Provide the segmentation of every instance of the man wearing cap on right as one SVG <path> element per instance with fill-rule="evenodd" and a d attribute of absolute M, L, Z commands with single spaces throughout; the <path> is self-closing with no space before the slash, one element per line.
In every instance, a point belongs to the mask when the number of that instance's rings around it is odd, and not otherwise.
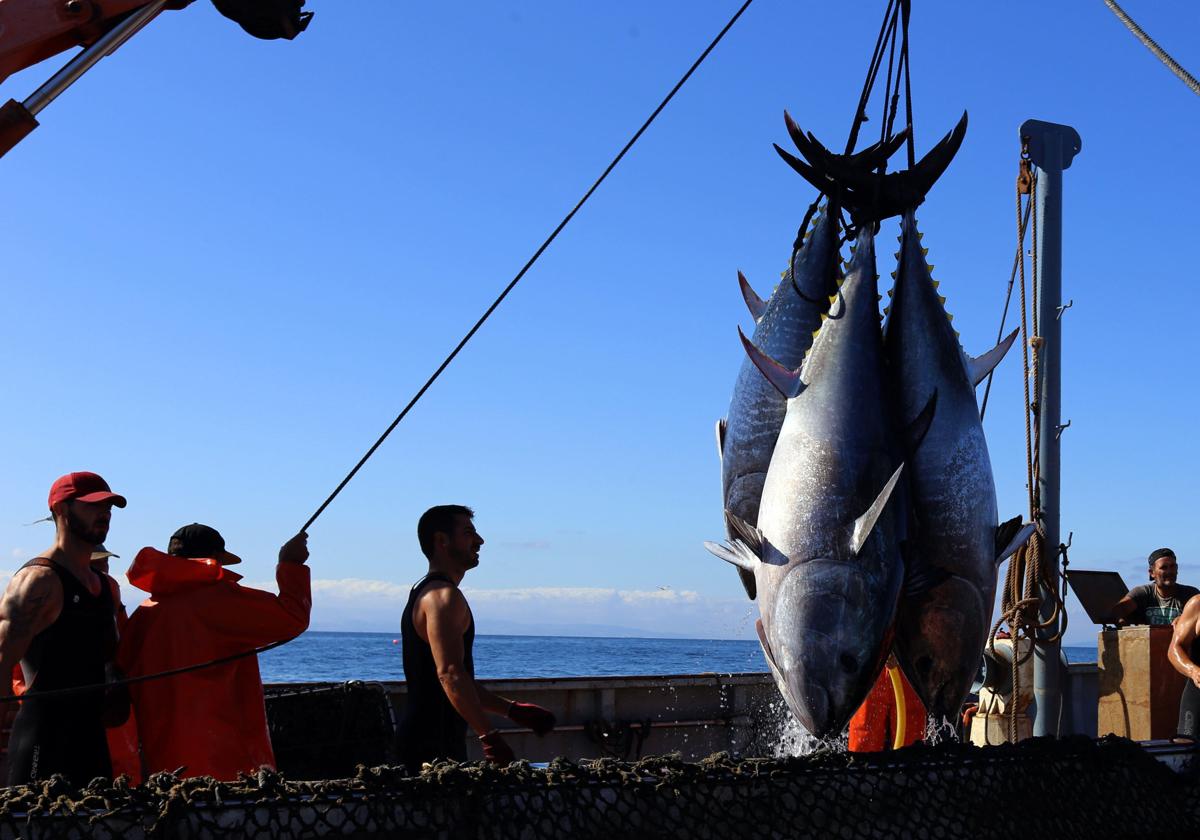
<path fill-rule="evenodd" d="M 1159 548 L 1148 556 L 1148 571 L 1151 583 L 1135 587 L 1117 603 L 1113 610 L 1113 616 L 1118 622 L 1126 624 L 1171 625 L 1182 612 L 1189 599 L 1200 593 L 1197 588 L 1177 583 L 1178 567 L 1175 553 L 1169 548 Z"/>
<path fill-rule="evenodd" d="M 311 606 L 307 537 L 303 532 L 281 546 L 276 573 L 279 595 L 239 585 L 240 576 L 228 569 L 241 559 L 226 550 L 223 537 L 212 527 L 195 523 L 178 529 L 170 539 L 167 554 L 150 547 L 140 550 L 126 576 L 133 585 L 151 595 L 129 618 L 118 652 L 118 664 L 127 676 L 134 677 L 208 662 L 295 637 L 307 629 Z M 146 773 L 181 769 L 184 777 L 210 775 L 219 780 L 235 780 L 239 772 L 251 772 L 264 765 L 274 767 L 257 656 L 249 655 L 230 662 L 166 678 L 150 680 L 130 685 Z"/>

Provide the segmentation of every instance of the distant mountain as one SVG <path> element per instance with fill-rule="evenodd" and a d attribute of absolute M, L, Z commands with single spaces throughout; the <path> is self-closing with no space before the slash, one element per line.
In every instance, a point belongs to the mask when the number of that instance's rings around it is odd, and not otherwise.
<path fill-rule="evenodd" d="M 684 633 L 666 633 L 647 629 L 616 625 L 577 623 L 527 623 L 492 618 L 487 621 L 486 627 L 479 626 L 478 632 L 490 635 L 559 636 L 625 638 L 695 638 Z"/>

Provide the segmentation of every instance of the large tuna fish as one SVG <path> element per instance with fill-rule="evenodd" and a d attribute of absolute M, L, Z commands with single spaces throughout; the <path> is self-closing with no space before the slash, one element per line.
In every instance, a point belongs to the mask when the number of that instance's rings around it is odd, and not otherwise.
<path fill-rule="evenodd" d="M 895 648 L 899 663 L 929 711 L 936 716 L 955 715 L 970 688 L 984 648 L 992 614 L 999 562 L 1029 537 L 1031 525 L 1014 537 L 1010 528 L 998 546 L 997 507 L 993 476 L 974 389 L 1010 348 L 1017 331 L 977 360 L 964 354 L 926 262 L 913 213 L 903 216 L 899 262 L 885 332 L 889 371 L 901 424 L 922 412 L 931 394 L 936 392 L 936 408 L 921 440 L 907 440 L 906 469 L 915 534 L 911 534 L 906 555 L 909 578 L 897 617 Z"/>
<path fill-rule="evenodd" d="M 820 214 L 788 271 L 768 301 L 763 303 L 739 272 L 742 293 L 756 323 L 752 340 L 759 349 L 790 369 L 800 365 L 837 285 L 836 218 L 831 221 L 829 212 Z M 735 385 L 727 418 L 717 422 L 717 441 L 721 461 L 724 509 L 753 526 L 758 520 L 760 499 L 771 456 L 786 413 L 786 400 L 748 358 L 744 360 Z M 741 568 L 737 569 L 749 597 L 755 598 L 754 575 Z"/>
<path fill-rule="evenodd" d="M 786 415 L 767 474 L 756 528 L 726 515 L 740 536 L 725 547 L 707 543 L 710 552 L 755 574 L 761 615 L 757 627 L 763 650 L 783 696 L 796 717 L 815 736 L 839 733 L 867 694 L 886 657 L 903 571 L 899 546 L 904 518 L 903 504 L 887 504 L 901 472 L 883 378 L 883 359 L 873 242 L 869 228 L 863 231 L 846 277 L 804 363 L 802 374 L 771 361 L 743 337 L 747 352 L 771 382 L 789 398 Z"/>

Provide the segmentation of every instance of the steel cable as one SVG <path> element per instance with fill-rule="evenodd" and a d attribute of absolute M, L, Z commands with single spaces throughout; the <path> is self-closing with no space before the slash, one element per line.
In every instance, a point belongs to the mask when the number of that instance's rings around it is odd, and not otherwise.
<path fill-rule="evenodd" d="M 1183 68 L 1164 50 L 1113 0 L 1103 0 L 1118 19 L 1175 75 L 1182 81 L 1195 93 L 1200 95 L 1200 82 Z"/>

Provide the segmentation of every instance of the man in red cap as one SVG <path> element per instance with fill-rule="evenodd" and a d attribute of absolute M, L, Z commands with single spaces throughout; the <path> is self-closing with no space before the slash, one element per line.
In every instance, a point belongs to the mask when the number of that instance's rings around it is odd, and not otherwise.
<path fill-rule="evenodd" d="M 113 506 L 125 508 L 126 498 L 112 492 L 105 480 L 92 472 L 75 472 L 58 478 L 50 489 L 48 504 L 56 527 L 55 544 L 15 572 L 0 602 L 0 674 L 8 675 L 19 661 L 28 689 L 13 725 L 8 752 L 9 784 L 24 784 L 48 779 L 53 773 L 61 773 L 74 785 L 83 786 L 96 777 L 111 777 L 111 766 L 104 725 L 104 673 L 115 652 L 117 636 L 113 591 L 91 567 L 92 550 L 107 537 Z M 37 694 L 87 686 L 102 687 L 43 698 Z M 0 694 L 11 694 L 11 680 L 0 680 Z"/>
<path fill-rule="evenodd" d="M 121 639 L 117 662 L 126 676 L 135 677 L 208 662 L 295 637 L 308 627 L 311 605 L 307 536 L 302 532 L 281 547 L 276 574 L 279 595 L 238 585 L 240 576 L 227 568 L 241 559 L 226 550 L 224 538 L 212 527 L 195 523 L 178 529 L 169 541 L 167 554 L 148 547 L 140 550 L 126 576 L 131 583 L 151 596 L 132 613 Z M 130 685 L 146 773 L 183 768 L 183 777 L 209 775 L 221 780 L 236 780 L 238 772 L 251 772 L 264 765 L 274 767 L 257 656 L 249 654 L 228 663 Z"/>

